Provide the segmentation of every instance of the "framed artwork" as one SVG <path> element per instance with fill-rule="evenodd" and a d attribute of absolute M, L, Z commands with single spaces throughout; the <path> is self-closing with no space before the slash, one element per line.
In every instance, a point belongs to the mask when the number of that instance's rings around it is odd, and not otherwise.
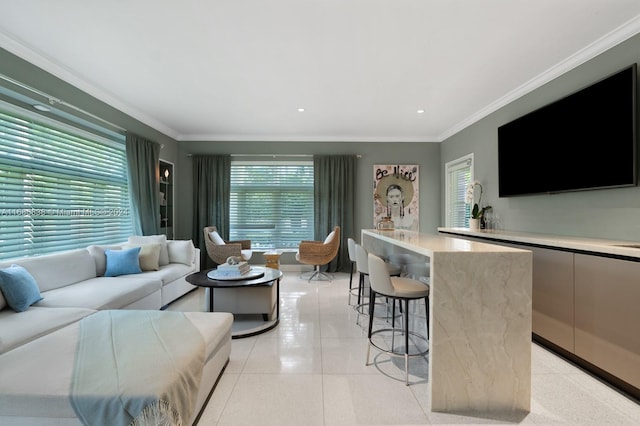
<path fill-rule="evenodd" d="M 419 232 L 419 194 L 418 165 L 374 165 L 374 228 L 384 217 L 390 217 L 394 224 L 395 229 L 405 229 Z"/>

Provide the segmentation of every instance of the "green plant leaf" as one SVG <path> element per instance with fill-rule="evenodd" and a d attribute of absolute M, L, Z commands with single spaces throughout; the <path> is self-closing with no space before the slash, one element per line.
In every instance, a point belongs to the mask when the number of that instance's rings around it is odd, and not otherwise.
<path fill-rule="evenodd" d="M 475 219 L 478 218 L 479 218 L 479 208 L 478 204 L 474 204 L 471 214 L 471 217 Z"/>

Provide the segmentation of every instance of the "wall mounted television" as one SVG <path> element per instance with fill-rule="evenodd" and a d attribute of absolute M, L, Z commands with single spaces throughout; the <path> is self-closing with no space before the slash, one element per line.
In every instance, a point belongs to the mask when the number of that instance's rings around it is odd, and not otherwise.
<path fill-rule="evenodd" d="M 637 117 L 636 95 L 637 73 L 637 64 L 635 63 L 576 92 L 503 125 L 498 128 L 499 197 L 507 197 L 532 194 L 565 192 L 631 186 L 637 185 L 636 133 Z"/>

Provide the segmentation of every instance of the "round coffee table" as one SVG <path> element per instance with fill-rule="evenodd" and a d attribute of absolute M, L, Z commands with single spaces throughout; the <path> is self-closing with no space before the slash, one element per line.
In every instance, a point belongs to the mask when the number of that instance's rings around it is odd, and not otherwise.
<path fill-rule="evenodd" d="M 272 329 L 278 325 L 279 321 L 280 300 L 279 299 L 280 289 L 279 291 L 280 280 L 283 274 L 280 270 L 269 268 L 262 268 L 265 272 L 256 278 L 242 279 L 212 279 L 208 277 L 208 272 L 216 270 L 213 268 L 191 274 L 186 277 L 186 281 L 194 285 L 201 287 L 209 288 L 209 310 L 213 313 L 214 303 L 214 288 L 230 288 L 251 287 L 276 285 L 276 318 L 270 321 L 265 321 L 264 325 L 246 330 L 238 331 L 232 333 L 232 338 L 237 338 L 248 337 L 266 332 Z M 258 269 L 254 266 L 253 269 Z"/>

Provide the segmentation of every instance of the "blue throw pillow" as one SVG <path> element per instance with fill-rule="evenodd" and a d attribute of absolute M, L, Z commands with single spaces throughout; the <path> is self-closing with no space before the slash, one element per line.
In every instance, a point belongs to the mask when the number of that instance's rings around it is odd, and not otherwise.
<path fill-rule="evenodd" d="M 37 283 L 31 274 L 24 268 L 18 265 L 12 265 L 8 268 L 0 270 L 0 288 L 7 303 L 15 312 L 21 312 L 25 311 L 33 304 L 43 299 L 40 293 Z"/>
<path fill-rule="evenodd" d="M 107 277 L 112 277 L 127 274 L 137 274 L 142 272 L 139 262 L 139 258 L 140 246 L 125 250 L 115 250 L 107 249 L 105 250 L 106 262 L 106 270 L 104 276 Z"/>

